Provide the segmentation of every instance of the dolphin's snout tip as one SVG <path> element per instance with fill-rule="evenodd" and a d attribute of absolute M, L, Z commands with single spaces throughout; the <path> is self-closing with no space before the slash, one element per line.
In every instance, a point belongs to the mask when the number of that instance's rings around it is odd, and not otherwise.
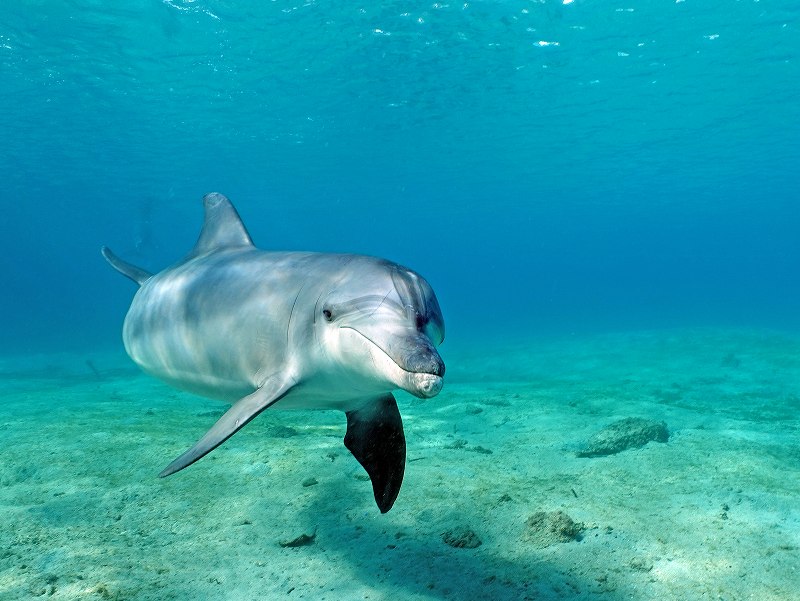
<path fill-rule="evenodd" d="M 413 390 L 408 391 L 421 398 L 431 398 L 435 396 L 441 391 L 443 384 L 443 378 L 440 376 L 432 374 L 415 374 Z"/>

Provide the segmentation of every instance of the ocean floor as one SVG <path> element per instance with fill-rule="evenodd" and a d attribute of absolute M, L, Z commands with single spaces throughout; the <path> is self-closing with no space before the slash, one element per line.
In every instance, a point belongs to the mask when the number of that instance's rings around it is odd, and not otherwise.
<path fill-rule="evenodd" d="M 0 357 L 0 600 L 119 600 L 481 600 L 796 600 L 800 590 L 800 335 L 772 331 L 666 330 L 499 344 L 476 343 L 472 349 L 441 349 L 448 366 L 445 389 L 435 398 L 423 401 L 397 394 L 408 440 L 408 461 L 403 489 L 391 513 L 380 515 L 362 469 L 343 447 L 344 417 L 338 413 L 269 410 L 209 456 L 179 474 L 160 480 L 157 473 L 208 429 L 227 406 L 176 391 L 140 373 L 123 354 Z M 579 457 L 591 437 L 614 422 L 631 416 L 666 423 L 670 439 L 606 456 Z"/>

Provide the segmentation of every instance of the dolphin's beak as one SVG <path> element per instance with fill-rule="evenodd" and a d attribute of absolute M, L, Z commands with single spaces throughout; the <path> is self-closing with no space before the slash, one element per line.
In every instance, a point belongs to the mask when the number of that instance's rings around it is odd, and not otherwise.
<path fill-rule="evenodd" d="M 434 375 L 440 377 L 444 376 L 445 366 L 441 357 L 429 338 L 424 333 L 414 332 L 413 334 L 407 335 L 392 336 L 383 344 L 378 344 L 392 359 L 400 367 L 404 370 L 413 373 Z"/>
<path fill-rule="evenodd" d="M 397 384 L 401 388 L 419 398 L 428 399 L 437 395 L 442 388 L 444 372 L 444 362 L 431 341 L 424 333 L 415 330 L 404 334 L 392 336 L 383 344 L 377 344 L 397 365 L 403 371 Z"/>
<path fill-rule="evenodd" d="M 400 387 L 412 394 L 420 398 L 431 398 L 435 396 L 441 391 L 443 384 L 443 377 L 429 374 L 409 374 L 405 384 Z"/>
<path fill-rule="evenodd" d="M 445 365 L 441 357 L 427 336 L 420 333 L 416 333 L 410 337 L 396 338 L 391 339 L 388 348 L 383 349 L 404 372 L 403 382 L 398 384 L 406 391 L 420 398 L 430 398 L 437 395 L 442 388 Z"/>
<path fill-rule="evenodd" d="M 429 398 L 438 394 L 442 387 L 445 370 L 445 364 L 432 342 L 426 334 L 410 327 L 397 332 L 364 324 L 356 326 L 349 326 L 378 347 L 391 361 L 396 367 L 390 378 L 397 386 L 420 398 Z"/>

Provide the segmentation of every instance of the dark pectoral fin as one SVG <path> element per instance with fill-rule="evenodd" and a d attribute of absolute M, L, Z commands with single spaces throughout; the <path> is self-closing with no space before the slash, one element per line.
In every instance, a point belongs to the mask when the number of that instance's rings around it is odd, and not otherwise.
<path fill-rule="evenodd" d="M 385 513 L 391 509 L 398 495 L 403 479 L 406 456 L 406 446 L 401 417 L 395 400 L 392 394 L 386 394 L 360 410 L 347 412 L 347 431 L 344 441 L 345 445 L 364 468 L 370 477 L 376 502 L 381 512 Z"/>
<path fill-rule="evenodd" d="M 207 433 L 189 449 L 173 461 L 160 473 L 158 477 L 165 477 L 175 473 L 190 465 L 210 452 L 229 438 L 261 412 L 285 396 L 291 389 L 294 383 L 293 379 L 289 378 L 284 380 L 279 379 L 269 380 L 260 388 L 236 402 L 212 427 Z"/>

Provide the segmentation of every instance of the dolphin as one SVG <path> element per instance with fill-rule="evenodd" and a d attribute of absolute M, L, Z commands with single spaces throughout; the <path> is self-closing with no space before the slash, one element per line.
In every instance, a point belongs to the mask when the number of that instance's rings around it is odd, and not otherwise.
<path fill-rule="evenodd" d="M 233 205 L 223 194 L 211 193 L 204 197 L 204 223 L 197 244 L 183 260 L 154 275 L 119 258 L 104 246 L 101 252 L 112 267 L 139 285 L 123 323 L 123 342 L 128 355 L 143 371 L 171 385 L 202 396 L 233 403 L 226 413 L 190 448 L 159 473 L 162 478 L 182 470 L 216 448 L 268 407 L 336 409 L 345 412 L 348 421 L 344 444 L 369 474 L 377 506 L 383 514 L 392 508 L 399 492 L 405 470 L 406 446 L 401 417 L 392 390 L 400 388 L 420 398 L 434 397 L 442 388 L 445 365 L 436 348 L 444 340 L 444 322 L 438 301 L 428 281 L 409 269 L 383 259 L 361 255 L 302 252 L 269 252 L 257 249 Z"/>

